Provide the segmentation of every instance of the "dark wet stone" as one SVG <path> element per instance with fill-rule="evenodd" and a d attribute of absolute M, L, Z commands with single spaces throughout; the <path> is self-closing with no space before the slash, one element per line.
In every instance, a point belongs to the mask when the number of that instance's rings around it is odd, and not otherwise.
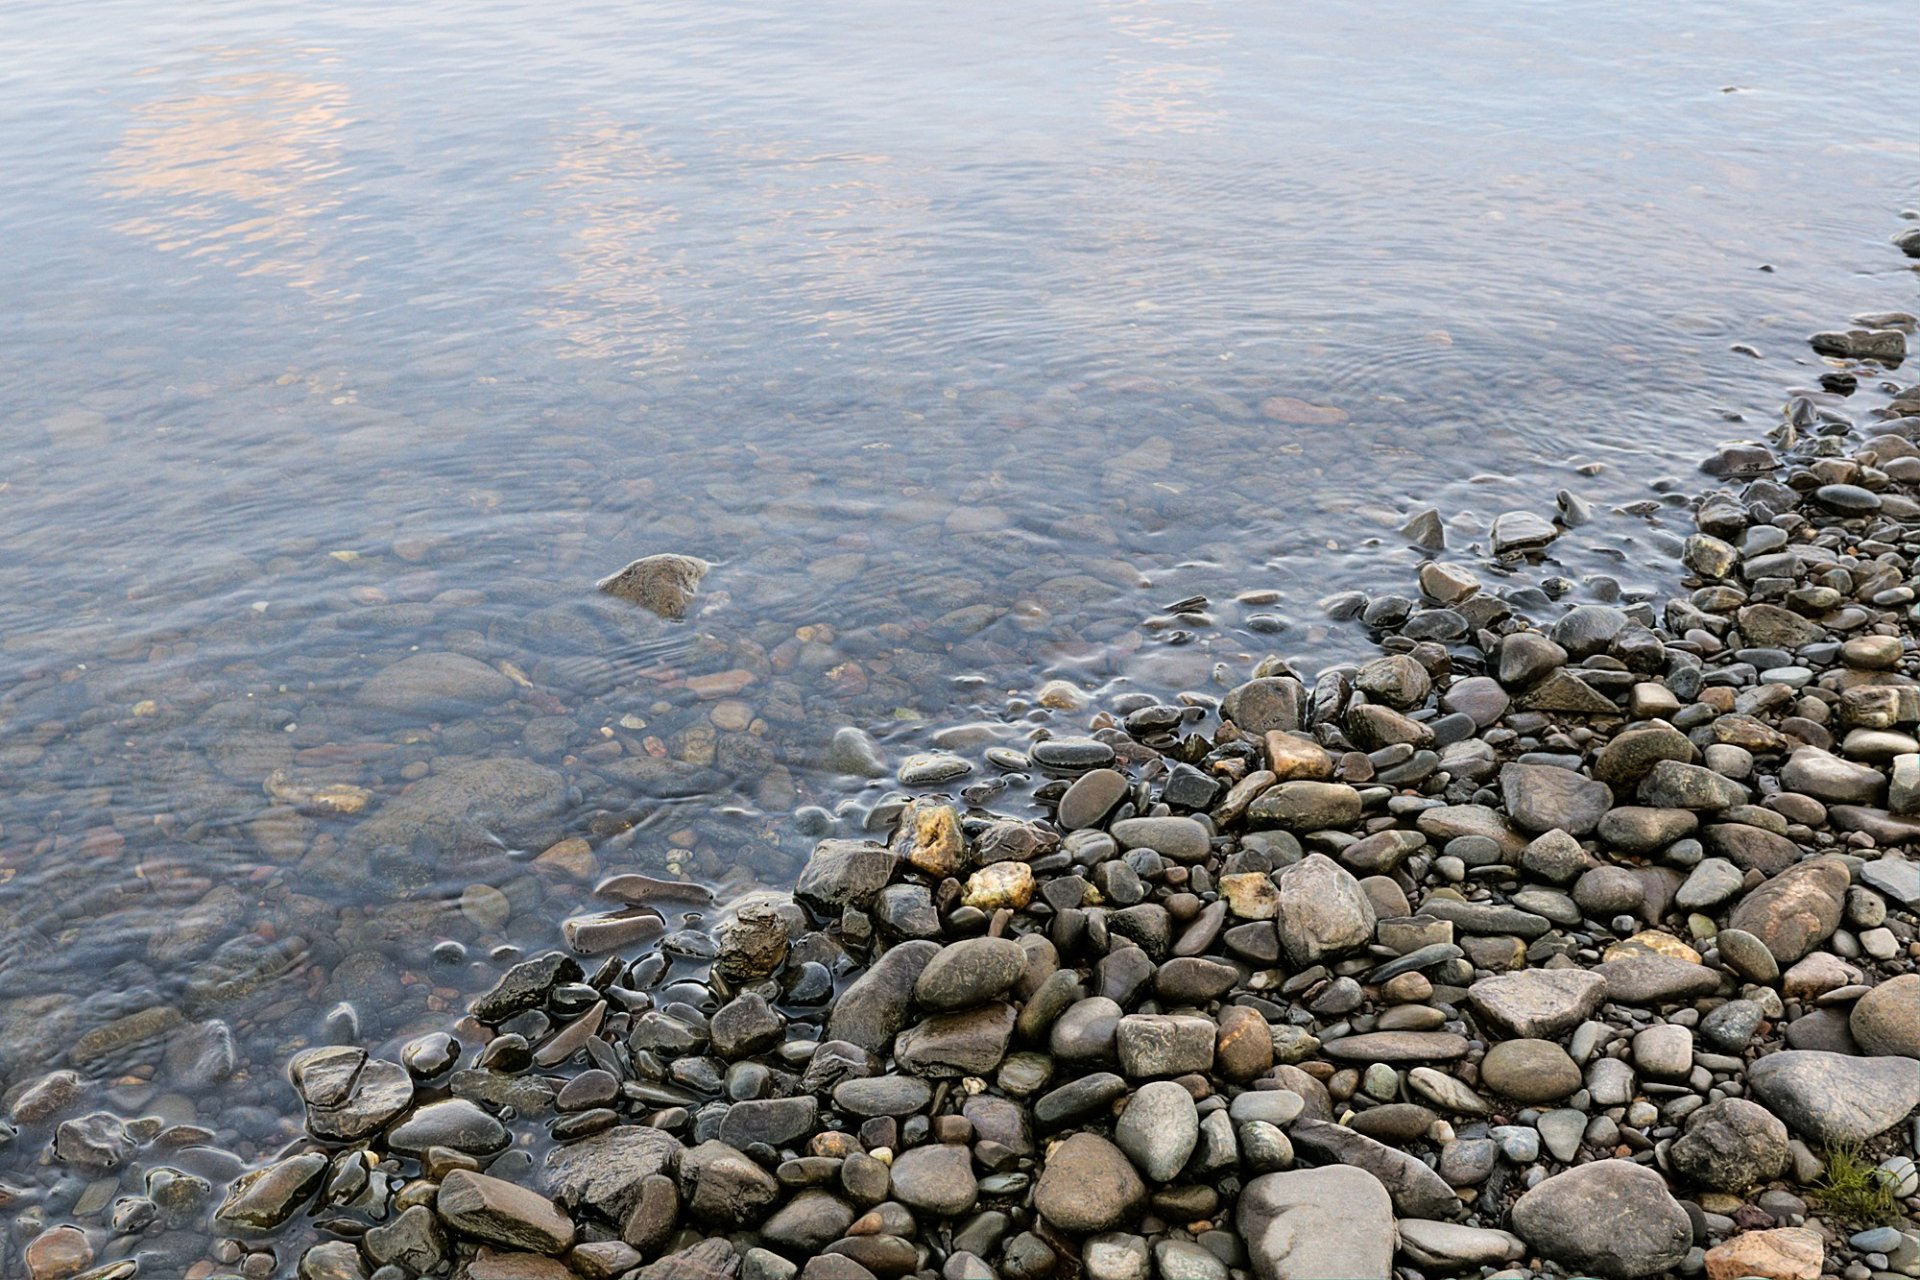
<path fill-rule="evenodd" d="M 305 1206 L 319 1188 L 328 1167 L 328 1157 L 316 1151 L 295 1155 L 243 1175 L 236 1180 L 214 1215 L 214 1221 L 223 1228 L 231 1231 L 264 1232 L 278 1228 Z"/>
<path fill-rule="evenodd" d="M 931 1100 L 931 1088 L 923 1079 L 907 1076 L 890 1075 L 869 1078 L 848 1080 L 835 1087 L 832 1094 L 835 1107 L 858 1116 L 907 1116 L 923 1110 Z"/>
<path fill-rule="evenodd" d="M 1098 768 L 1111 764 L 1115 757 L 1114 749 L 1106 743 L 1090 738 L 1059 738 L 1044 740 L 1033 745 L 1027 752 L 1033 761 L 1047 768 L 1070 771 Z"/>
<path fill-rule="evenodd" d="M 431 1147 L 443 1147 L 477 1156 L 491 1156 L 505 1149 L 512 1141 L 505 1127 L 496 1119 L 470 1101 L 456 1098 L 429 1104 L 417 1109 L 387 1135 L 387 1146 L 398 1154 L 419 1158 Z"/>
<path fill-rule="evenodd" d="M 921 972 L 940 949 L 933 941 L 910 941 L 891 948 L 843 993 L 834 1006 L 827 1028 L 829 1038 L 852 1042 L 872 1053 L 890 1049 L 895 1036 L 905 1027 L 911 1007 L 913 989 Z"/>
<path fill-rule="evenodd" d="M 949 944 L 932 957 L 921 971 L 913 986 L 914 1001 L 927 1010 L 940 1011 L 966 1009 L 1002 995 L 1024 976 L 1027 965 L 1026 953 L 1016 941 L 998 937 L 980 937 Z"/>
<path fill-rule="evenodd" d="M 543 1005 L 552 989 L 560 983 L 579 981 L 584 975 L 577 960 L 560 952 L 552 952 L 516 964 L 506 972 L 490 991 L 478 998 L 471 1008 L 477 1021 L 493 1025 L 505 1022 L 516 1014 Z"/>
<path fill-rule="evenodd" d="M 882 845 L 859 841 L 829 839 L 817 844 L 794 885 L 794 898 L 822 916 L 835 917 L 846 907 L 865 908 L 870 905 L 875 894 L 891 880 L 900 860 Z"/>
<path fill-rule="evenodd" d="M 936 1015 L 902 1033 L 895 1042 L 895 1057 L 903 1069 L 927 1076 L 984 1075 L 994 1070 L 1006 1056 L 1017 1014 L 1012 1006 L 1000 1001 L 965 1011 Z"/>
<path fill-rule="evenodd" d="M 665 1131 L 645 1126 L 623 1125 L 553 1148 L 546 1154 L 544 1168 L 547 1188 L 561 1203 L 575 1210 L 590 1209 L 604 1214 L 614 1223 L 622 1222 L 638 1202 L 644 1181 L 651 1176 L 672 1173 L 684 1149 L 678 1139 Z"/>
<path fill-rule="evenodd" d="M 735 1102 L 729 1107 L 718 1134 L 720 1141 L 739 1150 L 760 1142 L 777 1148 L 796 1142 L 812 1133 L 817 1124 L 818 1101 L 809 1095 L 796 1097 Z"/>

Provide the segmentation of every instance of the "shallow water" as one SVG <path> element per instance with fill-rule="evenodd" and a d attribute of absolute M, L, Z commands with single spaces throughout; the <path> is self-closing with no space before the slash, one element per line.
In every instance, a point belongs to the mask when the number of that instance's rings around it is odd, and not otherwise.
<path fill-rule="evenodd" d="M 842 724 L 871 730 L 895 762 L 945 724 L 965 749 L 1030 731 L 1032 691 L 1050 676 L 1099 692 L 1209 690 L 1269 651 L 1315 666 L 1360 646 L 1314 604 L 1337 588 L 1405 585 L 1415 557 L 1393 532 L 1412 509 L 1439 506 L 1465 559 L 1492 515 L 1571 489 L 1603 510 L 1652 498 L 1714 443 L 1767 426 L 1785 388 L 1820 373 L 1804 338 L 1859 311 L 1914 308 L 1914 275 L 1885 241 L 1920 195 L 1920 78 L 1883 5 L 1756 3 L 1680 21 L 1652 6 L 1392 3 L 1361 10 L 1140 1 L 1080 6 L 539 5 L 5 5 L 0 93 L 0 381 L 7 387 L 0 495 L 0 1087 L 84 1055 L 106 1102 L 202 1124 L 248 1159 L 294 1132 L 278 1062 L 346 1000 L 368 1042 L 433 1023 L 489 978 L 494 947 L 550 945 L 600 869 L 682 874 L 735 890 L 784 881 L 834 808 L 846 833 L 885 787 L 835 772 L 825 744 Z M 1659 511 L 1587 525 L 1556 552 L 1578 596 L 1651 590 L 1665 575 Z M 536 761 L 518 809 L 369 829 L 408 786 L 476 759 Z M 595 578 L 657 550 L 715 561 L 692 617 L 672 625 L 593 595 Z M 397 709 L 362 686 L 413 652 L 464 654 L 496 672 L 462 702 Z M 589 860 L 529 860 L 566 836 L 588 841 Z M 43 1202 L 50 1222 L 97 1189 L 66 1188 Z M 1193 594 L 1213 601 L 1199 619 L 1162 612 Z M 40 1134 L 15 1144 L 26 1182 Z"/>

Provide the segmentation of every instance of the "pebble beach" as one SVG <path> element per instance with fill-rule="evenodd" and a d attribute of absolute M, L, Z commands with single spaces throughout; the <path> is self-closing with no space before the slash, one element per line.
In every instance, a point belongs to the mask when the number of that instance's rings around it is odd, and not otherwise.
<path fill-rule="evenodd" d="M 1813 336 L 1818 381 L 1791 390 L 1776 423 L 1711 455 L 1670 515 L 1684 527 L 1667 597 L 1570 604 L 1554 556 L 1595 514 L 1574 494 L 1470 528 L 1433 510 L 1409 510 L 1400 536 L 1421 553 L 1413 582 L 1322 600 L 1329 621 L 1364 631 L 1374 656 L 1317 668 L 1273 656 L 1174 698 L 1106 698 L 1058 680 L 1022 695 L 1036 728 L 1014 744 L 935 734 L 911 752 L 843 727 L 829 749 L 840 773 L 887 775 L 858 832 L 823 837 L 786 887 L 722 895 L 687 874 L 616 872 L 594 884 L 603 909 L 569 918 L 547 952 L 497 948 L 436 1030 L 382 1046 L 341 1033 L 288 1054 L 284 1080 L 306 1132 L 241 1169 L 194 1162 L 211 1135 L 102 1101 L 108 1036 L 4 1090 L 10 1143 L 43 1150 L 41 1183 L 2 1186 L 23 1274 L 34 1280 L 128 1280 L 141 1237 L 165 1228 L 214 1241 L 182 1275 L 315 1280 L 903 1280 L 1202 1280 L 1673 1275 L 1801 1280 L 1920 1276 L 1920 858 L 1920 393 L 1899 377 L 1915 318 L 1879 312 Z M 494 765 L 486 778 L 439 784 L 434 805 L 389 803 L 346 846 L 377 876 L 397 849 L 522 785 L 521 844 L 545 830 L 557 801 L 537 765 Z M 619 604 L 673 621 L 699 608 L 710 565 L 657 551 L 599 584 Z M 591 873 L 591 840 L 524 850 Z M 478 679 L 444 664 L 393 686 Z M 1172 604 L 1168 619 L 1204 620 L 1210 600 Z M 122 1042 L 175 1033 L 169 1027 L 118 1027 Z"/>

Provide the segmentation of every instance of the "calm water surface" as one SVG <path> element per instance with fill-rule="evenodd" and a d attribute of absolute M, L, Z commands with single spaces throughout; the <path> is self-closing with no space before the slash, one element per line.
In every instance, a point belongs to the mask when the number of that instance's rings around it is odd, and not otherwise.
<path fill-rule="evenodd" d="M 1920 197 L 1920 67 L 1885 6 L 1528 4 L 1243 5 L 1127 0 L 1071 5 L 15 3 L 0 8 L 0 288 L 0 522 L 0 1088 L 80 1065 L 103 1106 L 203 1125 L 246 1160 L 293 1133 L 281 1056 L 327 1034 L 378 1041 L 448 1019 L 505 945 L 548 946 L 604 869 L 680 873 L 733 889 L 783 881 L 820 830 L 852 831 L 885 784 L 842 775 L 825 744 L 843 724 L 872 731 L 891 761 L 938 738 L 968 750 L 1030 732 L 1034 688 L 1057 677 L 1089 690 L 1206 691 L 1268 651 L 1315 666 L 1362 643 L 1314 607 L 1332 590 L 1407 583 L 1406 513 L 1438 505 L 1464 559 L 1492 514 L 1573 489 L 1604 511 L 1651 498 L 1714 443 L 1770 423 L 1782 389 L 1817 374 L 1803 339 L 1857 311 L 1914 307 L 1915 278 L 1885 240 Z M 1558 571 L 1599 597 L 1656 588 L 1673 521 L 1614 513 L 1564 540 Z M 593 579 L 651 551 L 687 551 L 716 563 L 690 619 L 671 625 L 595 597 Z M 141 1168 L 79 1186 L 33 1164 L 45 1133 L 23 1130 L 12 1152 L 33 1225 L 98 1217 Z M 434 698 L 381 670 L 418 653 L 452 676 Z M 1175 624 L 1162 609 L 1198 593 L 1211 611 Z"/>

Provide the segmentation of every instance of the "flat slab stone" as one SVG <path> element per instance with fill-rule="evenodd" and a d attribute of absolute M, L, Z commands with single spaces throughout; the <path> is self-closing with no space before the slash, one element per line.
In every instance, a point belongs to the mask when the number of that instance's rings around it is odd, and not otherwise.
<path fill-rule="evenodd" d="M 1719 976 L 1714 970 L 1674 957 L 1648 953 L 1603 963 L 1593 970 L 1606 980 L 1609 999 L 1625 1004 L 1648 1005 L 1696 998 L 1712 994 L 1719 986 Z"/>
<path fill-rule="evenodd" d="M 1288 1133 L 1297 1148 L 1322 1161 L 1362 1169 L 1385 1186 L 1397 1214 L 1427 1218 L 1450 1218 L 1459 1212 L 1460 1204 L 1456 1195 L 1438 1173 L 1411 1154 L 1368 1137 L 1342 1125 L 1303 1117 L 1295 1122 Z"/>
<path fill-rule="evenodd" d="M 1322 1047 L 1322 1055 L 1339 1061 L 1396 1064 L 1454 1060 L 1466 1056 L 1470 1043 L 1463 1037 L 1448 1032 L 1386 1031 L 1348 1036 L 1326 1042 Z"/>
<path fill-rule="evenodd" d="M 1395 1237 L 1393 1207 L 1387 1191 L 1375 1177 L 1360 1169 L 1335 1165 L 1262 1175 L 1245 1185 L 1235 1217 L 1259 1280 L 1391 1280 Z"/>
<path fill-rule="evenodd" d="M 436 1211 L 455 1231 L 491 1244 L 543 1254 L 560 1254 L 574 1242 L 574 1223 L 549 1200 L 536 1192 L 504 1180 L 464 1170 L 454 1170 L 443 1180 L 435 1202 Z"/>
<path fill-rule="evenodd" d="M 1920 1102 L 1920 1061 L 1901 1057 L 1857 1057 L 1817 1050 L 1788 1050 L 1763 1056 L 1748 1067 L 1748 1084 L 1756 1098 L 1798 1134 L 1822 1143 L 1865 1141 L 1901 1123 Z"/>
<path fill-rule="evenodd" d="M 1526 969 L 1477 981 L 1468 990 L 1468 1002 L 1482 1016 L 1510 1036 L 1554 1039 L 1591 1017 L 1607 996 L 1607 981 L 1602 974 L 1580 970 Z"/>

